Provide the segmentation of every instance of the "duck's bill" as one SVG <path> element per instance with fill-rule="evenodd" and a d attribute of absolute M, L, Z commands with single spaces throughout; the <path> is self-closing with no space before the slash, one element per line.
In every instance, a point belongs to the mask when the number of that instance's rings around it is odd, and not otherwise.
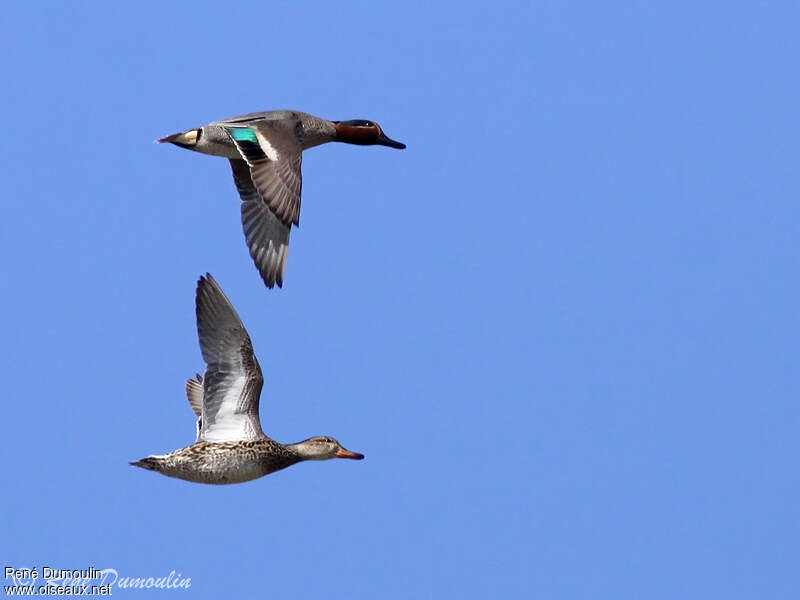
<path fill-rule="evenodd" d="M 406 149 L 406 144 L 391 139 L 383 133 L 381 132 L 376 140 L 376 144 L 382 145 L 398 149 Z"/>
<path fill-rule="evenodd" d="M 360 460 L 364 458 L 364 454 L 357 453 L 342 449 L 342 450 L 337 451 L 336 456 L 340 458 L 347 458 L 351 459 Z"/>

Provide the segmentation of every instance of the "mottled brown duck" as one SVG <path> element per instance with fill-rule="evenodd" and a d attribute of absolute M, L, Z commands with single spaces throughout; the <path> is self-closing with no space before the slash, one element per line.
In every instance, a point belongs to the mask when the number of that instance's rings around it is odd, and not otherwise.
<path fill-rule="evenodd" d="M 295 444 L 281 444 L 263 434 L 259 418 L 259 400 L 263 382 L 262 372 L 253 350 L 250 338 L 234 308 L 211 275 L 207 274 L 198 281 L 196 296 L 196 310 L 198 334 L 202 355 L 207 366 L 204 375 L 186 381 L 186 391 L 190 406 L 197 417 L 196 440 L 194 444 L 162 455 L 152 455 L 129 464 L 169 476 L 199 483 L 226 484 L 248 481 L 285 468 L 302 461 L 337 458 L 364 459 L 363 455 L 346 449 L 333 437 L 317 436 Z"/>

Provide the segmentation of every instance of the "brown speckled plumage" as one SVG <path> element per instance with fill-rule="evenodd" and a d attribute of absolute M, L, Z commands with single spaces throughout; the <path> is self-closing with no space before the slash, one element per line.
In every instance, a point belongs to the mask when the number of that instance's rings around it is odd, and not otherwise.
<path fill-rule="evenodd" d="M 284 445 L 269 438 L 262 431 L 259 418 L 259 398 L 263 382 L 261 370 L 252 349 L 250 338 L 234 309 L 214 279 L 209 274 L 199 279 L 196 297 L 198 332 L 202 353 L 207 365 L 205 374 L 187 381 L 186 391 L 190 406 L 197 416 L 197 442 L 164 455 L 153 455 L 131 463 L 132 465 L 189 481 L 210 484 L 227 484 L 248 481 L 282 469 L 304 460 L 323 460 L 335 457 L 361 459 L 363 455 L 348 451 L 331 437 L 319 436 L 294 444 Z"/>
<path fill-rule="evenodd" d="M 199 442 L 162 456 L 152 456 L 130 464 L 159 472 L 165 475 L 199 483 L 218 484 L 238 483 L 251 480 L 280 470 L 301 461 L 301 457 L 276 441 L 266 438 L 258 440 L 219 442 Z"/>

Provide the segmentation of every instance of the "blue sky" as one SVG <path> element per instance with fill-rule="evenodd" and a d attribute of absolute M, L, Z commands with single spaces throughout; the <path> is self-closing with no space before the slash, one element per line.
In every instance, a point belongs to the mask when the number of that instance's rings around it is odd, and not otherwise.
<path fill-rule="evenodd" d="M 191 578 L 191 589 L 161 595 L 206 597 L 453 598 L 781 598 L 797 596 L 798 481 L 797 470 L 800 223 L 798 204 L 798 7 L 792 3 L 496 3 L 228 3 L 11 4 L 0 41 L 3 127 L 0 233 L 4 392 L 2 560 L 4 565 L 115 568 L 122 576 L 165 576 L 172 570 Z M 222 487 L 192 484 L 128 467 L 128 461 L 190 444 L 195 425 L 183 392 L 184 379 L 203 369 L 194 323 L 194 282 L 207 270 L 217 278 L 249 330 L 266 378 L 260 414 L 266 433 L 285 443 L 327 433 L 367 459 L 303 464 L 246 484 Z M 403 151 L 332 144 L 305 153 L 302 226 L 293 232 L 284 289 L 265 289 L 243 245 L 237 198 L 226 161 L 152 143 L 160 136 L 246 112 L 290 107 L 331 119 L 371 118 L 409 147 Z"/>

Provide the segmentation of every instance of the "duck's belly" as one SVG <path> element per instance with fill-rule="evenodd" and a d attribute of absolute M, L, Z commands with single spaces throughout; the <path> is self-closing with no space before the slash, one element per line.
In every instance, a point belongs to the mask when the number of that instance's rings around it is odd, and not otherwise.
<path fill-rule="evenodd" d="M 168 461 L 159 469 L 163 474 L 193 482 L 222 485 L 249 481 L 294 464 L 295 460 L 285 457 L 263 456 L 248 445 L 243 447 L 236 446 L 230 447 L 229 443 L 201 443 L 174 452 Z"/>
<path fill-rule="evenodd" d="M 212 484 L 228 484 L 249 481 L 266 475 L 268 471 L 261 465 L 254 461 L 248 461 L 236 464 L 184 464 L 178 463 L 162 467 L 160 471 L 165 475 L 194 482 Z"/>
<path fill-rule="evenodd" d="M 202 127 L 199 141 L 194 149 L 200 152 L 217 156 L 225 157 L 231 159 L 243 159 L 226 130 L 222 127 L 214 125 L 207 125 Z"/>

